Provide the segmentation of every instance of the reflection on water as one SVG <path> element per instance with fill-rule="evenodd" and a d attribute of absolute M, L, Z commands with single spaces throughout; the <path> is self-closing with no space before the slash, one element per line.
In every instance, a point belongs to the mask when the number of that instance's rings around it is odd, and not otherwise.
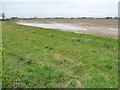
<path fill-rule="evenodd" d="M 86 28 L 74 26 L 66 24 L 55 23 L 49 24 L 45 24 L 41 23 L 43 24 L 39 23 L 27 23 L 19 22 L 18 24 L 30 26 L 40 27 L 44 28 L 55 29 L 66 30 L 70 31 L 68 30 L 73 31 L 87 30 L 86 29 Z"/>

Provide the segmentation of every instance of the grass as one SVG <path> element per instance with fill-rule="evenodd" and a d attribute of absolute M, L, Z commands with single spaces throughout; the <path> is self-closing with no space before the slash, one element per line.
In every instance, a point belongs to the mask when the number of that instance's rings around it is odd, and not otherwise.
<path fill-rule="evenodd" d="M 47 29 L 18 25 L 13 21 L 6 21 L 4 22 L 3 23 L 3 52 L 2 56 L 3 60 L 3 83 L 3 87 L 6 88 L 40 88 L 95 88 L 113 88 L 117 87 L 118 83 L 118 42 L 117 40 L 104 37 L 88 35 L 81 34 L 77 34 L 72 32 L 65 32 L 57 30 Z"/>
<path fill-rule="evenodd" d="M 2 22 L 0 20 L 0 90 L 2 87 Z"/>

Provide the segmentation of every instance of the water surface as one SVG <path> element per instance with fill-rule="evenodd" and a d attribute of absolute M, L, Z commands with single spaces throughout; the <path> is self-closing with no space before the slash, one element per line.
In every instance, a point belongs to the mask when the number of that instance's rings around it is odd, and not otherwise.
<path fill-rule="evenodd" d="M 30 26 L 40 27 L 44 28 L 55 29 L 65 30 L 70 31 L 75 31 L 86 30 L 86 28 L 75 26 L 67 24 L 55 23 L 46 24 L 40 23 L 28 23 L 22 22 L 18 22 L 18 24 Z"/>

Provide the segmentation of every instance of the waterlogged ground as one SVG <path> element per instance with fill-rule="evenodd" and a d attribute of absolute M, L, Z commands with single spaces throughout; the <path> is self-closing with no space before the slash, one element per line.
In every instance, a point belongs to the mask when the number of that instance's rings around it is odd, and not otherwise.
<path fill-rule="evenodd" d="M 78 33 L 90 34 L 95 35 L 104 36 L 112 38 L 118 38 L 118 20 L 116 19 L 36 19 L 34 20 L 21 20 L 20 19 L 19 24 L 28 25 L 34 26 L 41 27 L 45 28 L 58 29 L 66 31 L 70 31 Z"/>
<path fill-rule="evenodd" d="M 3 52 L 2 56 L 3 60 L 2 70 L 3 74 L 3 87 L 11 88 L 67 88 L 116 88 L 118 85 L 118 41 L 115 39 L 97 36 L 87 35 L 74 33 L 72 32 L 66 32 L 57 30 L 49 29 L 45 29 L 38 27 L 33 27 L 15 24 L 17 23 L 13 21 L 5 21 L 3 24 Z"/>
<path fill-rule="evenodd" d="M 17 24 L 31 26 L 39 27 L 51 29 L 56 29 L 60 30 L 67 31 L 79 32 L 81 30 L 86 30 L 86 28 L 75 26 L 70 25 L 68 24 L 54 23 L 48 23 L 50 24 L 42 23 L 27 23 L 20 21 L 21 22 L 17 22 Z"/>

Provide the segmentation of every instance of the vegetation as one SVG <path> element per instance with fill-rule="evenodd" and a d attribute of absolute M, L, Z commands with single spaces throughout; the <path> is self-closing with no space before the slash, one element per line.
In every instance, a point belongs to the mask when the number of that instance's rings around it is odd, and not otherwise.
<path fill-rule="evenodd" d="M 2 23 L 0 21 L 0 90 L 2 86 Z"/>
<path fill-rule="evenodd" d="M 117 40 L 104 37 L 87 35 L 82 34 L 78 34 L 71 32 L 65 32 L 57 30 L 39 28 L 37 27 L 33 27 L 18 25 L 13 21 L 4 21 L 3 24 L 3 52 L 2 56 L 3 60 L 3 87 L 6 88 L 18 88 L 22 87 L 27 88 L 69 88 L 83 88 L 81 87 L 90 88 L 113 88 L 117 87 L 118 83 L 118 42 Z"/>

